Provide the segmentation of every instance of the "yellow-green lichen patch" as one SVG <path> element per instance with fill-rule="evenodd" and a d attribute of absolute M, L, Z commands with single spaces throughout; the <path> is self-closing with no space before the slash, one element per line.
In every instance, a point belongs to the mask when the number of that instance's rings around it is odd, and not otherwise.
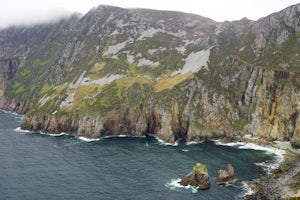
<path fill-rule="evenodd" d="M 192 77 L 194 75 L 191 73 L 185 73 L 187 74 L 182 74 L 171 77 L 170 77 L 159 79 L 154 87 L 154 91 L 156 92 L 160 92 L 166 89 L 171 89 L 176 85 Z"/>
<path fill-rule="evenodd" d="M 0 97 L 3 96 L 4 92 L 3 89 L 0 89 Z"/>

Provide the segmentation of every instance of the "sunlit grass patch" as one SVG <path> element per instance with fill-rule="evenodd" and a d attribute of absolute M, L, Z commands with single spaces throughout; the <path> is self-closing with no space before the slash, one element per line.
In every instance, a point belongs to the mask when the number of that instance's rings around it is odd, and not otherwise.
<path fill-rule="evenodd" d="M 103 62 L 97 64 L 89 70 L 89 72 L 94 73 L 98 72 L 104 68 L 106 64 L 107 63 Z"/>
<path fill-rule="evenodd" d="M 78 89 L 76 91 L 74 98 L 74 104 L 76 105 L 77 102 L 85 98 L 92 98 L 100 92 L 101 88 L 101 86 L 97 84 L 96 84 L 92 83 L 94 84 L 85 85 L 78 87 Z"/>
<path fill-rule="evenodd" d="M 134 83 L 146 84 L 150 84 L 150 80 L 144 77 L 132 77 L 130 78 L 121 78 L 116 80 L 116 82 L 119 87 L 123 87 L 127 88 L 131 87 Z"/>
<path fill-rule="evenodd" d="M 171 77 L 170 77 L 159 79 L 154 87 L 154 91 L 157 92 L 163 91 L 163 90 L 167 89 L 171 89 L 176 85 L 192 77 L 194 75 L 191 73 L 185 73 L 187 74 L 182 74 Z"/>

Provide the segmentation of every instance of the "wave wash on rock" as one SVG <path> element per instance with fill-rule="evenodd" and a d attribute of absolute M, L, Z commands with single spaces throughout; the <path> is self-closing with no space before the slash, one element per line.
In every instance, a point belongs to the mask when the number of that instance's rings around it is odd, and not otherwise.
<path fill-rule="evenodd" d="M 111 135 L 123 135 L 142 136 L 150 134 L 171 143 L 183 138 L 188 141 L 200 141 L 213 138 L 233 138 L 248 134 L 268 140 L 291 140 L 295 146 L 300 145 L 300 120 L 299 116 L 300 104 L 300 79 L 299 75 L 300 59 L 300 34 L 299 17 L 300 5 L 295 5 L 256 21 L 244 19 L 237 21 L 220 23 L 197 15 L 175 12 L 140 9 L 125 9 L 107 6 L 100 6 L 93 9 L 84 16 L 75 15 L 55 23 L 38 25 L 30 27 L 12 27 L 0 31 L 1 46 L 0 51 L 0 108 L 26 114 L 22 123 L 22 128 L 28 130 L 40 130 L 44 132 L 57 134 L 64 132 L 89 138 L 99 138 Z"/>

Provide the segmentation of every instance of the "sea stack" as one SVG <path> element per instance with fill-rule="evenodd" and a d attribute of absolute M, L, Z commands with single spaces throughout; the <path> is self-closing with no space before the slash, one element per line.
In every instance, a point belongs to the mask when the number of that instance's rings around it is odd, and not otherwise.
<path fill-rule="evenodd" d="M 188 186 L 188 185 L 197 187 L 200 189 L 208 189 L 210 186 L 210 184 L 208 172 L 206 165 L 199 163 L 198 163 L 192 168 L 194 169 L 179 182 L 179 183 L 184 186 Z"/>
<path fill-rule="evenodd" d="M 220 169 L 218 172 L 218 176 L 216 180 L 215 179 L 216 184 L 220 185 L 227 184 L 232 184 L 236 182 L 236 179 L 234 177 L 234 169 L 232 165 L 230 164 L 227 165 L 227 170 Z"/>

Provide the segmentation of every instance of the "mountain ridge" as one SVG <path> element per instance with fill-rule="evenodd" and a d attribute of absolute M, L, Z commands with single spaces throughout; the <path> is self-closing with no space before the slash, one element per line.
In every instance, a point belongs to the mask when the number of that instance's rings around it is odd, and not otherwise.
<path fill-rule="evenodd" d="M 240 138 L 250 134 L 265 140 L 289 140 L 296 146 L 300 145 L 299 114 L 300 105 L 299 78 L 300 60 L 299 55 L 300 31 L 299 18 L 300 3 L 256 21 L 247 20 L 217 22 L 201 16 L 173 11 L 159 11 L 144 9 L 128 9 L 106 6 L 100 6 L 93 9 L 85 15 L 80 17 L 76 15 L 52 24 L 38 25 L 26 28 L 14 27 L 0 31 L 0 67 L 1 71 L 0 108 L 26 114 L 21 125 L 23 129 L 53 133 L 67 132 L 79 136 L 95 138 L 121 134 L 140 136 L 151 134 L 167 142 L 174 142 L 181 138 L 190 141 L 200 141 L 215 138 Z"/>

